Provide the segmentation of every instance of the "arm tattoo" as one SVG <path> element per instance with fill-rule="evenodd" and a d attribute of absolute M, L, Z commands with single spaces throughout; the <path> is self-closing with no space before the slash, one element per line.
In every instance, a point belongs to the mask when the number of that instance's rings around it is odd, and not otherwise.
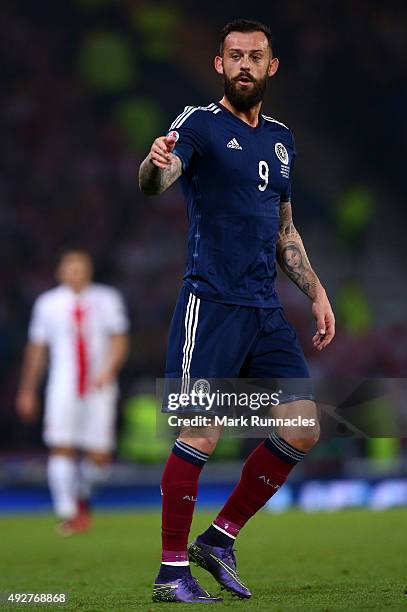
<path fill-rule="evenodd" d="M 166 168 L 162 169 L 154 165 L 150 160 L 150 156 L 147 156 L 140 166 L 139 173 L 139 186 L 144 195 L 158 195 L 162 193 L 176 181 L 182 173 L 182 164 L 180 158 L 173 154 L 171 164 Z"/>
<path fill-rule="evenodd" d="M 292 281 L 311 299 L 315 299 L 317 287 L 321 284 L 316 274 L 313 270 L 307 256 L 302 240 L 293 223 L 291 209 L 291 204 L 287 202 L 283 202 L 280 206 L 280 223 L 276 251 L 277 260 L 281 268 Z"/>

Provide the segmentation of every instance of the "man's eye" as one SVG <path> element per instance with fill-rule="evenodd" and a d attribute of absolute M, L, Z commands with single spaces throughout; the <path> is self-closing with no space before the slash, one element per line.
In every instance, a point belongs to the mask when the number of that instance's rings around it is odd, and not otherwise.
<path fill-rule="evenodd" d="M 238 60 L 240 56 L 238 54 L 234 54 L 231 56 L 233 58 L 231 59 Z"/>
<path fill-rule="evenodd" d="M 253 61 L 257 62 L 261 61 L 261 56 L 253 56 Z"/>

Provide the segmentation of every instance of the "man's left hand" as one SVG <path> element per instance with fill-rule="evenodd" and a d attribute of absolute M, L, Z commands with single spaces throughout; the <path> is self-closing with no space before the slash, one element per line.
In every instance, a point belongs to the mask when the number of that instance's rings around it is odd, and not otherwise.
<path fill-rule="evenodd" d="M 317 332 L 312 339 L 313 347 L 320 351 L 330 344 L 335 335 L 335 318 L 326 293 L 324 292 L 316 298 L 312 305 L 312 312 L 317 323 Z"/>

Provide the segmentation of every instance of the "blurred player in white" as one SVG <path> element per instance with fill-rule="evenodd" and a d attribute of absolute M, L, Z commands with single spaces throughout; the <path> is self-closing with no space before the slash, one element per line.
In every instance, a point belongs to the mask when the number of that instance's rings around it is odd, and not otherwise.
<path fill-rule="evenodd" d="M 70 250 L 62 256 L 57 270 L 58 286 L 40 295 L 34 304 L 16 406 L 20 417 L 27 423 L 36 419 L 39 407 L 39 388 L 46 365 L 48 352 L 49 372 L 46 390 L 43 438 L 50 451 L 48 462 L 48 480 L 55 512 L 60 521 L 59 530 L 62 535 L 67 535 L 88 529 L 90 525 L 89 500 L 93 487 L 105 479 L 115 442 L 115 415 L 118 396 L 117 375 L 128 354 L 128 320 L 121 294 L 114 288 L 92 282 L 93 265 L 89 254 L 81 250 Z"/>

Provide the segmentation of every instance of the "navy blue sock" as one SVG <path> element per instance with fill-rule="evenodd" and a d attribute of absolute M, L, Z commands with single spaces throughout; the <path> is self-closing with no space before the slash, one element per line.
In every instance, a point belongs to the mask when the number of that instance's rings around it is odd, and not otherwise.
<path fill-rule="evenodd" d="M 234 545 L 235 538 L 229 536 L 217 529 L 211 524 L 208 529 L 200 535 L 198 536 L 197 540 L 208 545 L 213 546 L 227 548 Z"/>
<path fill-rule="evenodd" d="M 170 582 L 181 578 L 185 575 L 190 574 L 190 566 L 177 566 L 161 564 L 160 568 L 159 573 L 156 579 L 156 584 L 160 584 Z"/>

